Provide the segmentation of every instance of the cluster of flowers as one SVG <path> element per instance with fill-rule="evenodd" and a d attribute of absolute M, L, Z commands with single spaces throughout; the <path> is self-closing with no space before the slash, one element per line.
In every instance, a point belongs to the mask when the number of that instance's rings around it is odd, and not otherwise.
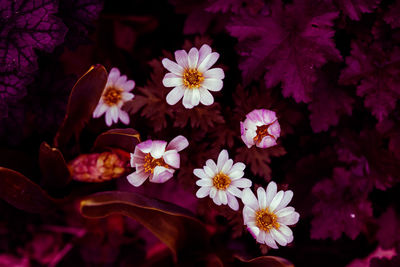
<path fill-rule="evenodd" d="M 293 241 L 293 233 L 287 225 L 292 225 L 298 223 L 299 215 L 293 207 L 287 207 L 293 196 L 293 191 L 277 191 L 277 186 L 275 182 L 270 182 L 266 188 L 257 188 L 257 198 L 250 188 L 252 184 L 251 180 L 243 177 L 246 166 L 241 162 L 234 163 L 229 157 L 227 150 L 221 150 L 216 163 L 211 159 L 207 160 L 204 167 L 193 170 L 194 175 L 200 178 L 196 183 L 200 188 L 195 195 L 199 198 L 210 197 L 216 205 L 227 205 L 235 211 L 239 210 L 239 203 L 237 198 L 241 199 L 244 205 L 243 212 L 244 223 L 258 242 L 265 244 L 272 248 L 278 248 L 277 243 L 284 246 Z M 200 49 L 192 48 L 188 53 L 182 49 L 175 52 L 176 63 L 168 59 L 163 59 L 162 64 L 169 72 L 164 76 L 163 83 L 165 87 L 174 87 L 165 98 L 168 104 L 175 105 L 183 98 L 182 103 L 185 108 L 190 109 L 200 104 L 210 105 L 215 101 L 210 91 L 221 91 L 223 84 L 222 80 L 225 76 L 222 68 L 211 68 L 218 59 L 220 54 L 212 51 L 210 47 L 205 44 Z M 189 143 L 185 137 L 180 135 L 174 138 L 169 144 L 162 140 L 149 140 L 139 143 L 131 157 L 131 166 L 137 170 L 126 177 L 133 186 L 141 186 L 148 178 L 151 183 L 163 183 L 172 178 L 175 170 L 180 168 L 180 157 L 179 152 L 188 147 Z M 97 118 L 106 113 L 106 124 L 110 126 L 119 119 L 125 124 L 129 124 L 129 115 L 121 109 L 124 103 L 135 97 L 131 92 L 136 84 L 120 73 L 118 69 L 113 68 L 110 72 L 105 89 L 98 105 L 94 112 L 93 117 Z M 248 149 L 254 145 L 261 148 L 266 148 L 276 145 L 276 141 L 280 134 L 280 126 L 274 111 L 263 109 L 256 109 L 246 115 L 246 119 L 240 123 L 241 137 Z"/>

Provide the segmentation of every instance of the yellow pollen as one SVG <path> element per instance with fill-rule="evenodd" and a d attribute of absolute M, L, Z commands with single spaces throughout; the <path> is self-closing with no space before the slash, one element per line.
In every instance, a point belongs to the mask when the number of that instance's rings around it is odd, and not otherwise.
<path fill-rule="evenodd" d="M 256 223 L 257 227 L 264 231 L 269 232 L 272 228 L 279 229 L 280 226 L 278 222 L 277 221 L 277 217 L 273 212 L 269 212 L 268 208 L 264 209 L 263 209 L 256 212 Z"/>
<path fill-rule="evenodd" d="M 154 169 L 158 166 L 163 166 L 161 167 L 169 168 L 169 165 L 165 163 L 163 159 L 162 158 L 156 159 L 152 157 L 150 153 L 146 153 L 144 161 L 145 161 L 144 166 L 144 168 L 145 172 L 150 173 L 154 173 Z"/>
<path fill-rule="evenodd" d="M 107 87 L 102 97 L 103 97 L 103 100 L 106 105 L 111 106 L 117 105 L 118 103 L 121 99 L 123 90 L 120 89 L 115 87 Z"/>
<path fill-rule="evenodd" d="M 183 75 L 183 80 L 184 86 L 190 89 L 197 88 L 199 88 L 204 80 L 204 78 L 203 74 L 196 69 L 185 69 Z"/>
<path fill-rule="evenodd" d="M 271 124 L 272 126 L 272 123 L 270 124 L 259 126 L 257 126 L 256 135 L 253 139 L 256 144 L 260 143 L 265 136 L 269 136 L 275 139 L 276 138 L 272 135 L 268 133 L 268 129 Z"/>
<path fill-rule="evenodd" d="M 225 174 L 221 172 L 214 176 L 213 181 L 213 186 L 218 189 L 221 190 L 226 190 L 231 183 L 231 181 L 230 177 Z"/>

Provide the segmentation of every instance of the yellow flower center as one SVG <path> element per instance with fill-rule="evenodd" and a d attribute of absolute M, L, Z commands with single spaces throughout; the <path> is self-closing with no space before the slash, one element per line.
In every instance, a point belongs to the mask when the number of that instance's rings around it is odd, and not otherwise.
<path fill-rule="evenodd" d="M 253 139 L 256 144 L 260 143 L 265 136 L 269 136 L 275 139 L 275 137 L 273 135 L 269 134 L 268 129 L 272 123 L 270 124 L 259 126 L 257 126 L 256 135 Z"/>
<path fill-rule="evenodd" d="M 120 89 L 115 87 L 107 87 L 102 97 L 105 104 L 109 106 L 113 106 L 118 104 L 122 97 L 122 92 L 124 91 Z"/>
<path fill-rule="evenodd" d="M 146 153 L 144 161 L 145 161 L 144 166 L 144 168 L 145 172 L 150 173 L 154 173 L 154 169 L 158 166 L 163 166 L 161 167 L 169 168 L 169 165 L 165 163 L 163 159 L 162 158 L 156 159 L 152 157 L 150 153 Z"/>
<path fill-rule="evenodd" d="M 264 209 L 263 209 L 256 212 L 256 226 L 264 231 L 268 232 L 273 228 L 278 229 L 280 226 L 278 222 L 277 221 L 277 217 L 273 212 L 269 212 L 268 208 Z"/>
<path fill-rule="evenodd" d="M 204 78 L 203 74 L 196 69 L 185 69 L 183 75 L 183 80 L 184 86 L 190 89 L 197 88 L 199 88 L 204 80 Z"/>
<path fill-rule="evenodd" d="M 231 181 L 230 177 L 225 174 L 221 172 L 220 171 L 213 179 L 213 186 L 218 189 L 221 190 L 226 190 L 231 183 Z"/>

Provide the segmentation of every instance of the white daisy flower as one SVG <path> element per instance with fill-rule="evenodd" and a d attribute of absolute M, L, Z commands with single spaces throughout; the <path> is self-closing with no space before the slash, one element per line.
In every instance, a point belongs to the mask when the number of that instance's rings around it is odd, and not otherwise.
<path fill-rule="evenodd" d="M 227 150 L 222 150 L 218 157 L 217 164 L 211 159 L 207 160 L 203 169 L 194 169 L 193 173 L 200 178 L 196 183 L 200 188 L 195 195 L 199 198 L 203 198 L 209 195 L 213 200 L 215 204 L 219 205 L 224 204 L 224 205 L 228 204 L 233 210 L 239 210 L 239 204 L 236 197 L 242 198 L 242 192 L 239 188 L 248 188 L 253 184 L 248 178 L 242 178 L 244 174 L 245 164 L 240 162 L 233 164 L 233 160 L 229 158 Z"/>
<path fill-rule="evenodd" d="M 211 48 L 205 43 L 199 50 L 193 46 L 188 53 L 184 50 L 179 50 L 175 52 L 176 63 L 166 58 L 165 57 L 162 61 L 163 66 L 171 72 L 165 75 L 163 81 L 164 86 L 169 87 L 175 87 L 167 95 L 166 100 L 169 105 L 174 105 L 183 98 L 182 102 L 185 108 L 190 109 L 199 104 L 199 102 L 206 106 L 213 104 L 214 99 L 209 91 L 220 91 L 223 86 L 222 79 L 225 77 L 222 68 L 209 68 L 219 59 L 219 54 L 216 52 L 212 52 Z"/>
<path fill-rule="evenodd" d="M 276 242 L 282 246 L 284 246 L 293 241 L 293 234 L 291 230 L 287 225 L 293 225 L 297 223 L 300 215 L 295 210 L 293 207 L 287 207 L 293 196 L 293 192 L 290 190 L 277 192 L 277 187 L 276 183 L 271 181 L 266 189 L 259 187 L 257 191 L 258 200 L 250 189 L 243 190 L 242 196 L 242 200 L 244 204 L 243 213 L 244 223 L 252 235 L 256 238 L 257 242 L 265 244 L 272 248 L 278 249 Z"/>
<path fill-rule="evenodd" d="M 267 148 L 273 146 L 277 144 L 276 140 L 280 135 L 281 130 L 275 112 L 270 110 L 264 109 L 256 109 L 246 115 L 246 118 L 244 122 L 240 122 L 241 132 L 241 137 L 243 141 L 247 146 L 249 148 L 255 145 L 261 148 Z"/>
<path fill-rule="evenodd" d="M 133 155 L 131 152 L 131 160 L 130 162 L 131 166 L 136 168 L 135 172 L 127 176 L 128 181 L 134 186 L 138 187 L 143 184 L 146 179 L 149 178 L 150 182 L 157 183 L 163 183 L 167 181 L 172 177 L 175 170 L 180 168 L 180 156 L 178 152 L 186 148 L 189 144 L 187 139 L 183 136 L 176 136 L 167 146 L 167 142 L 160 140 L 148 140 L 138 144 L 135 148 Z"/>
<path fill-rule="evenodd" d="M 93 113 L 93 117 L 97 118 L 101 117 L 106 112 L 105 118 L 106 124 L 110 127 L 113 123 L 117 123 L 119 118 L 124 124 L 128 125 L 130 121 L 129 116 L 127 112 L 121 109 L 124 103 L 134 98 L 134 94 L 129 93 L 135 86 L 135 82 L 131 80 L 127 80 L 127 75 L 122 75 L 121 77 L 120 71 L 116 68 L 112 68 L 108 76 L 108 79 L 106 85 L 99 102 L 96 108 Z"/>

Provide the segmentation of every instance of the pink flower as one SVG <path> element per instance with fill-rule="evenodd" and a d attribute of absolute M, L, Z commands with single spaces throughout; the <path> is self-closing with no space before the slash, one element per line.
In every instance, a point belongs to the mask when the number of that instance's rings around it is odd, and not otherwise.
<path fill-rule="evenodd" d="M 178 152 L 186 148 L 189 144 L 187 139 L 183 136 L 176 136 L 167 146 L 167 142 L 160 140 L 147 140 L 137 145 L 133 154 L 131 152 L 131 166 L 136 168 L 135 172 L 127 176 L 128 181 L 134 186 L 139 187 L 148 177 L 151 183 L 163 183 L 171 179 L 175 170 L 180 168 L 180 156 Z"/>
<path fill-rule="evenodd" d="M 276 145 L 276 141 L 280 134 L 281 129 L 276 116 L 275 112 L 270 110 L 264 109 L 256 109 L 246 115 L 246 118 L 244 122 L 240 122 L 241 132 L 241 137 L 243 141 L 247 146 L 249 148 L 255 145 L 261 148 L 267 148 Z"/>
<path fill-rule="evenodd" d="M 93 113 L 93 117 L 97 118 L 101 117 L 106 112 L 105 118 L 106 124 L 110 127 L 113 123 L 117 123 L 119 118 L 124 124 L 128 125 L 130 121 L 129 116 L 127 112 L 122 110 L 121 108 L 125 102 L 133 99 L 134 95 L 130 92 L 135 86 L 135 82 L 131 80 L 127 80 L 127 75 L 122 75 L 121 77 L 120 71 L 116 68 L 112 68 L 108 76 L 108 79 L 105 88 L 98 104 L 96 108 Z"/>
<path fill-rule="evenodd" d="M 164 75 L 163 85 L 167 87 L 175 87 L 169 93 L 166 98 L 167 103 L 170 105 L 174 105 L 183 98 L 182 102 L 185 108 L 190 109 L 196 106 L 200 103 L 207 106 L 213 104 L 214 99 L 209 91 L 220 91 L 223 86 L 222 79 L 225 77 L 222 68 L 210 68 L 219 59 L 219 54 L 211 50 L 210 46 L 205 44 L 199 49 L 192 47 L 188 53 L 184 50 L 179 50 L 175 52 L 176 63 L 166 58 L 165 57 L 162 61 L 163 66 L 171 72 Z"/>

